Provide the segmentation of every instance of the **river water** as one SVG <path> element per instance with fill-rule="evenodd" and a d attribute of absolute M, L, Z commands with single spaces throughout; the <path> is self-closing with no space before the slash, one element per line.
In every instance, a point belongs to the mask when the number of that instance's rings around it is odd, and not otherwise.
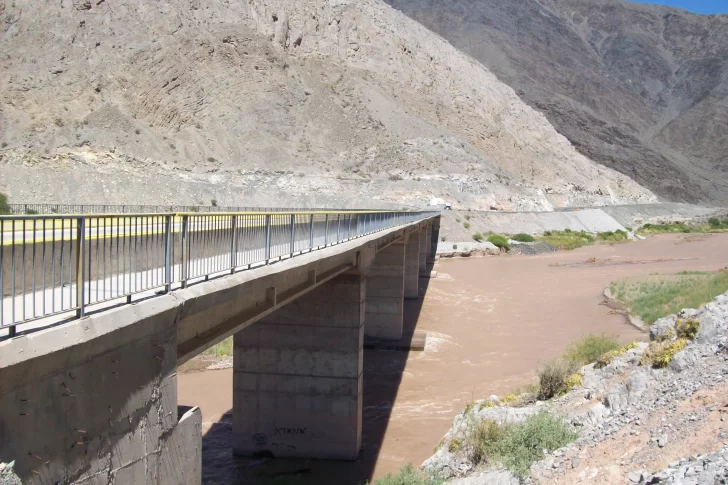
<path fill-rule="evenodd" d="M 429 456 L 467 401 L 505 394 L 534 381 L 538 364 L 561 355 L 569 343 L 587 334 L 609 334 L 624 342 L 647 337 L 601 304 L 603 290 L 611 282 L 622 277 L 689 270 L 713 271 L 728 266 L 728 234 L 715 235 L 665 235 L 627 244 L 590 246 L 572 251 L 535 256 L 507 256 L 446 260 L 437 263 L 438 277 L 429 281 L 426 296 L 418 302 L 407 301 L 406 328 L 427 331 L 427 348 L 422 352 L 398 352 L 365 350 L 363 447 L 357 462 L 340 462 L 309 460 L 260 460 L 232 458 L 230 448 L 232 393 L 232 369 L 179 374 L 179 404 L 200 406 L 203 414 L 203 484 L 322 484 L 355 485 L 397 470 L 408 462 L 418 465 Z"/>

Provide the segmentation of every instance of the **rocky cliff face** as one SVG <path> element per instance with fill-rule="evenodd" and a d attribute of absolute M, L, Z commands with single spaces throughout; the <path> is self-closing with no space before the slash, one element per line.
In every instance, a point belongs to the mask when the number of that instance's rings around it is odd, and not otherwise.
<path fill-rule="evenodd" d="M 401 10 L 450 41 L 456 47 L 484 64 L 503 81 L 514 88 L 527 103 L 538 110 L 587 157 L 630 176 L 659 195 L 675 201 L 726 203 L 728 196 L 728 15 L 699 15 L 672 8 L 613 0 L 455 0 L 444 2 L 429 0 L 385 0 L 391 5 Z"/>
<path fill-rule="evenodd" d="M 0 0 L 0 165 L 0 184 L 16 201 L 159 202 L 196 203 L 216 199 L 219 204 L 241 205 L 279 202 L 315 205 L 422 204 L 432 196 L 473 208 L 548 210 L 554 207 L 655 201 L 653 194 L 622 174 L 601 166 L 581 154 L 536 111 L 484 67 L 414 21 L 378 0 L 253 0 L 246 2 L 172 0 L 168 2 L 64 0 L 52 3 L 23 0 Z"/>

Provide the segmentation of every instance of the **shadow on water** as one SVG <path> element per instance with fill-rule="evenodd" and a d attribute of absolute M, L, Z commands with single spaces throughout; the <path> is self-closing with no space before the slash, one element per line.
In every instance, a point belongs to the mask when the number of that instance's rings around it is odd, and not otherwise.
<path fill-rule="evenodd" d="M 384 351 L 364 348 L 363 415 L 362 448 L 357 461 L 313 460 L 309 459 L 240 458 L 232 456 L 232 409 L 228 412 L 206 432 L 202 439 L 203 469 L 202 484 L 207 485 L 229 484 L 234 485 L 310 485 L 314 484 L 359 485 L 372 480 L 376 464 L 379 457 L 410 350 Z M 405 300 L 402 347 L 407 349 L 412 341 L 429 283 L 429 278 L 420 278 L 420 298 L 413 300 Z"/>

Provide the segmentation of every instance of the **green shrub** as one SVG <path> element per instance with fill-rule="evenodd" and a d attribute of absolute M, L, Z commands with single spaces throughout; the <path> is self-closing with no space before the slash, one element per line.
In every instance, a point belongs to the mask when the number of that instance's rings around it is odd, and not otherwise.
<path fill-rule="evenodd" d="M 7 197 L 4 193 L 0 193 L 0 215 L 5 214 L 10 214 L 10 207 L 8 203 L 8 199 Z"/>
<path fill-rule="evenodd" d="M 621 348 L 620 344 L 612 337 L 601 335 L 589 335 L 569 345 L 564 355 L 565 359 L 570 360 L 581 366 L 595 362 L 606 353 Z"/>
<path fill-rule="evenodd" d="M 216 207 L 218 206 L 216 205 L 218 205 L 216 200 L 214 199 L 213 198 L 210 202 L 211 206 Z"/>
<path fill-rule="evenodd" d="M 511 237 L 512 240 L 522 242 L 534 242 L 535 238 L 532 236 L 528 234 L 523 233 L 519 233 Z"/>
<path fill-rule="evenodd" d="M 561 231 L 546 231 L 543 236 L 537 237 L 537 240 L 546 242 L 560 249 L 572 250 L 587 245 L 594 243 L 594 237 L 590 234 L 585 232 Z"/>
<path fill-rule="evenodd" d="M 233 355 L 233 338 L 229 336 L 228 338 L 220 342 L 209 348 L 202 353 L 204 355 L 219 357 L 229 357 Z"/>
<path fill-rule="evenodd" d="M 471 215 L 470 214 L 466 214 L 465 217 L 465 219 L 469 221 L 471 219 Z"/>
<path fill-rule="evenodd" d="M 25 212 L 26 215 L 37 215 L 39 214 L 38 211 L 31 209 L 27 209 Z"/>
<path fill-rule="evenodd" d="M 457 244 L 453 244 L 452 246 L 453 250 L 457 250 L 458 249 L 458 245 Z"/>
<path fill-rule="evenodd" d="M 721 223 L 721 222 L 718 218 L 714 217 L 712 217 L 708 219 L 708 223 L 711 227 L 716 228 L 720 227 Z"/>
<path fill-rule="evenodd" d="M 728 227 L 728 219 L 724 219 L 722 222 L 722 224 L 724 227 Z"/>
<path fill-rule="evenodd" d="M 532 464 L 544 458 L 544 450 L 550 452 L 560 448 L 575 440 L 578 436 L 574 429 L 566 423 L 559 417 L 547 412 L 543 412 L 530 416 L 520 423 L 508 424 L 498 424 L 491 420 L 484 420 L 476 424 L 473 428 L 468 439 L 473 450 L 472 458 L 474 462 L 500 463 L 508 469 L 521 477 L 527 476 Z"/>
<path fill-rule="evenodd" d="M 506 251 L 510 250 L 510 245 L 507 238 L 501 235 L 493 234 L 488 237 L 487 240 L 498 248 L 505 249 Z"/>
<path fill-rule="evenodd" d="M 462 220 L 458 217 L 455 219 L 457 223 L 460 223 L 461 221 Z"/>
<path fill-rule="evenodd" d="M 615 231 L 611 231 L 601 232 L 597 234 L 597 238 L 609 242 L 620 242 L 628 240 L 628 232 L 620 230 Z"/>
<path fill-rule="evenodd" d="M 690 233 L 692 232 L 691 229 L 686 227 L 681 231 L 684 233 Z"/>
<path fill-rule="evenodd" d="M 485 238 L 482 233 L 476 233 L 473 235 L 473 239 L 478 242 L 482 242 Z"/>
<path fill-rule="evenodd" d="M 572 230 L 568 228 L 563 230 L 565 231 L 563 232 L 567 233 L 571 233 L 572 231 Z"/>
<path fill-rule="evenodd" d="M 542 400 L 550 399 L 570 391 L 567 385 L 567 380 L 578 370 L 579 364 L 572 360 L 564 358 L 546 362 L 538 372 L 539 380 L 539 387 L 538 398 Z"/>
<path fill-rule="evenodd" d="M 443 235 L 442 237 L 441 235 L 441 240 L 442 242 L 446 242 L 447 240 L 447 236 Z"/>
<path fill-rule="evenodd" d="M 396 475 L 388 474 L 384 477 L 375 480 L 372 485 L 439 485 L 443 483 L 443 481 L 437 478 L 429 476 L 423 472 L 417 470 L 410 464 L 403 467 Z"/>
<path fill-rule="evenodd" d="M 470 223 L 466 222 L 463 225 L 464 228 L 466 229 L 470 229 Z"/>

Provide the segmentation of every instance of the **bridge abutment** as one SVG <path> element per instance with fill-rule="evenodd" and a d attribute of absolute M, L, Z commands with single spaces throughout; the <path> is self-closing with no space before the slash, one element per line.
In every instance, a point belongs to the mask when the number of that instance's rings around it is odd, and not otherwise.
<path fill-rule="evenodd" d="M 363 345 L 366 281 L 364 276 L 357 274 L 343 274 L 320 286 L 236 334 L 234 340 L 233 452 L 237 455 L 342 459 L 356 459 L 361 446 Z"/>

